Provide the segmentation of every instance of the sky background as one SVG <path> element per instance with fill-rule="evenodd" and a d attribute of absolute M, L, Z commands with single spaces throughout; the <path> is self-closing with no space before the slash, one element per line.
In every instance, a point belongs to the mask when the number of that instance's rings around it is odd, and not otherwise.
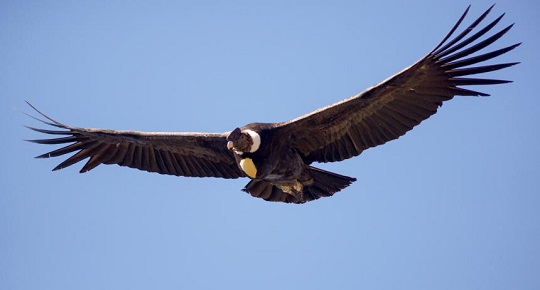
<path fill-rule="evenodd" d="M 515 27 L 493 48 L 524 42 L 520 48 L 498 59 L 502 62 L 521 61 L 520 65 L 490 75 L 516 82 L 482 88 L 491 98 L 462 97 L 446 103 L 437 114 L 400 139 L 369 150 L 352 159 L 319 167 L 359 179 L 353 185 L 331 197 L 300 205 L 265 202 L 240 191 L 249 180 L 200 179 L 166 176 L 115 166 L 101 166 L 86 174 L 77 173 L 83 163 L 52 173 L 51 169 L 64 159 L 36 159 L 32 157 L 58 148 L 21 141 L 44 137 L 23 127 L 42 125 L 22 113 L 34 113 L 23 101 L 27 100 L 56 120 L 75 126 L 150 131 L 187 131 L 224 132 L 253 121 L 272 122 L 288 120 L 355 94 L 410 65 L 431 50 L 453 26 L 470 1 L 5 1 L 0 1 L 0 115 L 2 164 L 0 168 L 0 289 L 462 289 L 540 289 L 540 97 L 537 92 L 540 43 L 539 5 L 537 1 L 499 1 L 489 19 L 506 12 L 499 29 L 516 21 Z M 473 1 L 467 25 L 491 5 L 492 1 Z"/>

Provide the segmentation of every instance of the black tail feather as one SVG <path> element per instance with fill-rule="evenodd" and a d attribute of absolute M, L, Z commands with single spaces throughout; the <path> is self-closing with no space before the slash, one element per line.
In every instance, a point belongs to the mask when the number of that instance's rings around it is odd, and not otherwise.
<path fill-rule="evenodd" d="M 316 196 L 315 200 L 316 199 L 322 196 L 330 196 L 339 191 L 349 186 L 352 182 L 356 181 L 356 178 L 341 175 L 313 167 L 310 167 L 311 171 L 314 181 L 313 185 L 307 187 L 304 189 L 309 191 Z"/>
<path fill-rule="evenodd" d="M 251 180 L 242 191 L 249 192 L 252 196 L 264 199 L 264 200 L 298 204 L 324 197 L 331 196 L 335 193 L 347 187 L 357 179 L 326 171 L 317 168 L 311 167 L 310 168 L 313 179 L 313 184 L 303 186 L 303 192 L 298 194 L 292 194 L 284 192 L 280 188 L 265 180 Z"/>

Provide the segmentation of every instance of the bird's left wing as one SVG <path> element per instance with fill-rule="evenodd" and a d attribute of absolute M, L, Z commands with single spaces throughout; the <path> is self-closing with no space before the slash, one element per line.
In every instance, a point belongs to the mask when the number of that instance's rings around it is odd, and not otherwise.
<path fill-rule="evenodd" d="M 488 96 L 488 94 L 463 88 L 460 86 L 502 84 L 510 81 L 493 79 L 471 78 L 466 76 L 498 70 L 517 64 L 513 63 L 491 64 L 480 66 L 475 65 L 494 58 L 515 48 L 518 44 L 477 55 L 473 55 L 497 40 L 510 29 L 511 25 L 476 43 L 474 42 L 484 36 L 500 21 L 504 14 L 499 17 L 472 35 L 468 36 L 491 10 L 492 6 L 455 38 L 449 40 L 468 12 L 468 8 L 448 34 L 434 50 L 416 63 L 375 86 L 353 97 L 276 126 L 276 130 L 281 130 L 284 136 L 289 136 L 288 142 L 302 154 L 306 162 L 329 162 L 338 161 L 358 155 L 365 149 L 383 144 L 388 141 L 396 139 L 435 113 L 441 104 L 457 95 L 468 96 Z"/>
<path fill-rule="evenodd" d="M 192 133 L 144 132 L 80 128 L 66 125 L 49 118 L 30 104 L 28 104 L 48 121 L 36 119 L 48 125 L 58 128 L 57 130 L 51 130 L 27 127 L 38 132 L 53 135 L 64 136 L 59 138 L 30 140 L 28 141 L 40 144 L 69 144 L 65 146 L 36 157 L 39 158 L 48 158 L 76 152 L 52 170 L 58 170 L 69 166 L 88 158 L 89 159 L 80 171 L 82 173 L 90 170 L 101 164 L 114 164 L 162 174 L 192 177 L 206 177 L 237 178 L 245 176 L 239 169 L 232 154 L 226 147 L 226 133 L 221 134 L 209 133 Z"/>

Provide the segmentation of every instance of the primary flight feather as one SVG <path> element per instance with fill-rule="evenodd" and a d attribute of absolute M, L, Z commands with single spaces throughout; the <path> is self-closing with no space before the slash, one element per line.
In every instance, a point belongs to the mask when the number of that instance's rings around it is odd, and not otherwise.
<path fill-rule="evenodd" d="M 505 14 L 498 17 L 480 29 L 475 29 L 492 10 L 492 6 L 455 37 L 451 38 L 463 21 L 470 7 L 466 10 L 443 40 L 428 54 L 414 64 L 380 83 L 350 98 L 287 122 L 275 123 L 252 123 L 225 133 L 192 133 L 144 132 L 80 128 L 59 123 L 28 104 L 44 118 L 38 120 L 57 129 L 51 130 L 28 127 L 37 132 L 60 136 L 52 139 L 28 140 L 40 144 L 69 144 L 63 147 L 36 157 L 46 158 L 75 153 L 52 170 L 58 170 L 88 158 L 80 172 L 86 172 L 101 164 L 115 164 L 163 174 L 192 177 L 251 178 L 243 190 L 254 196 L 270 201 L 301 203 L 332 195 L 350 185 L 356 179 L 316 168 L 310 165 L 315 162 L 334 162 L 357 156 L 365 150 L 398 138 L 435 113 L 442 103 L 456 96 L 488 96 L 488 94 L 463 87 L 473 85 L 491 85 L 511 82 L 506 80 L 479 78 L 470 76 L 507 68 L 518 63 L 480 64 L 515 49 L 520 43 L 487 52 L 478 52 L 491 45 L 511 29 L 512 24 L 488 36 Z"/>

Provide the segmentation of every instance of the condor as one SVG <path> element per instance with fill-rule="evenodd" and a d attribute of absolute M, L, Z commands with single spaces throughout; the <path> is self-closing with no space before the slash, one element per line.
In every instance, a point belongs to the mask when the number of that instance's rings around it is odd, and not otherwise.
<path fill-rule="evenodd" d="M 252 123 L 224 133 L 171 133 L 126 131 L 82 128 L 65 125 L 50 118 L 31 105 L 44 119 L 37 119 L 48 125 L 58 128 L 53 130 L 28 127 L 38 132 L 60 136 L 50 139 L 28 140 L 40 144 L 67 144 L 66 146 L 36 157 L 41 158 L 55 157 L 71 153 L 75 153 L 53 169 L 58 170 L 88 158 L 80 172 L 86 172 L 101 164 L 114 164 L 162 174 L 192 177 L 251 178 L 243 190 L 264 200 L 291 203 L 301 203 L 332 195 L 350 185 L 357 179 L 318 169 L 310 164 L 317 162 L 336 162 L 359 155 L 365 150 L 398 138 L 435 113 L 442 104 L 456 96 L 489 96 L 485 93 L 463 87 L 471 85 L 491 85 L 511 82 L 506 80 L 479 78 L 469 76 L 507 68 L 518 63 L 481 64 L 515 49 L 520 43 L 487 52 L 479 52 L 495 42 L 511 29 L 512 25 L 490 34 L 505 14 L 495 19 L 482 28 L 476 29 L 492 10 L 492 6 L 456 36 L 452 37 L 468 13 L 469 7 L 442 41 L 429 53 L 414 64 L 380 83 L 352 97 L 289 121 L 277 123 Z"/>

